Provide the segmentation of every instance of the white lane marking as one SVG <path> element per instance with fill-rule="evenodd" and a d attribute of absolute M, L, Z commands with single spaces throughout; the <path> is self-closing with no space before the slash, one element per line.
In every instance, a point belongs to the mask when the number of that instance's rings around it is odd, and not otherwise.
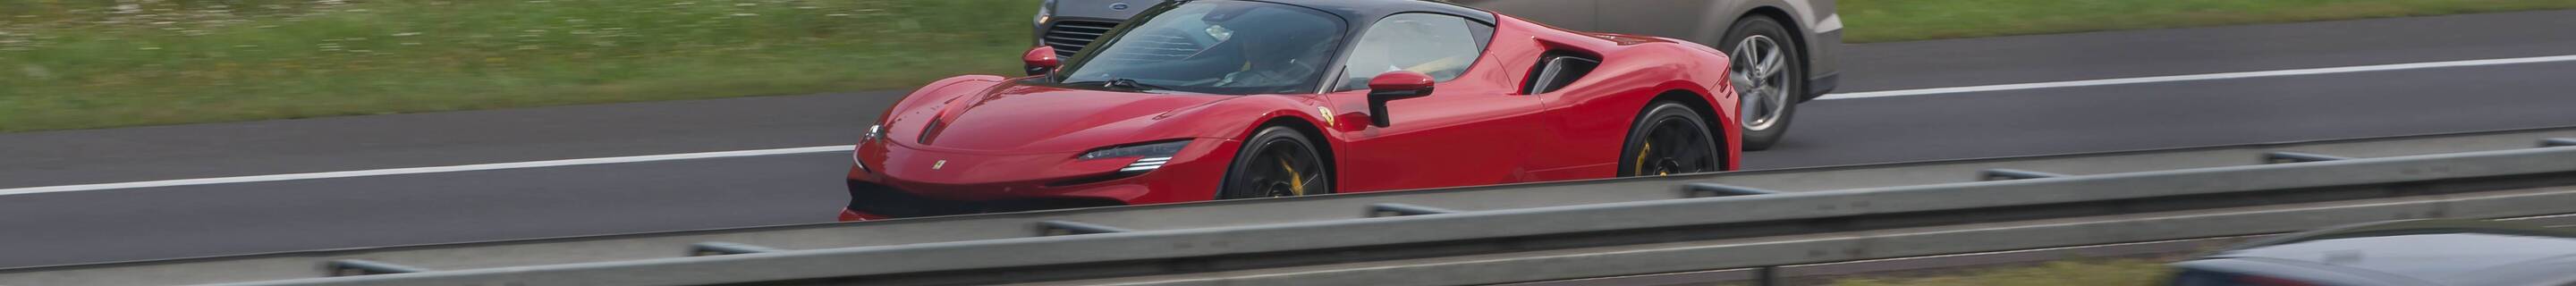
<path fill-rule="evenodd" d="M 377 176 L 588 165 L 792 154 L 848 151 L 853 145 L 791 148 L 614 157 L 465 165 L 269 175 L 55 186 L 0 189 L 0 195 L 115 189 L 181 186 Z M 2576 61 L 2576 55 L 2435 62 L 2228 73 L 2033 83 L 1829 94 L 1817 100 L 1889 97 L 2032 89 L 2184 81 L 2323 74 L 2434 68 L 2570 61 Z"/>
<path fill-rule="evenodd" d="M 2453 67 L 2460 67 L 2571 61 L 2576 61 L 2576 55 L 2432 62 L 2303 69 L 2183 75 L 2051 82 L 1938 88 L 1827 94 L 1816 99 L 1822 100 L 1909 96 L 1978 92 L 2091 86 L 2247 78 L 2346 73 Z"/>
<path fill-rule="evenodd" d="M 854 146 L 848 145 L 712 152 L 558 160 L 425 167 L 326 172 L 150 181 L 0 189 L 0 195 L 12 195 L 42 193 L 96 190 L 179 186 L 298 180 L 377 176 L 551 167 L 717 158 L 831 152 L 849 151 Z"/>

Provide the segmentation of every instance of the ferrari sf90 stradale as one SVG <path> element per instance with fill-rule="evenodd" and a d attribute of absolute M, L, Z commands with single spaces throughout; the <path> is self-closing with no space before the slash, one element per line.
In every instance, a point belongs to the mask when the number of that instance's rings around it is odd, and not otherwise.
<path fill-rule="evenodd" d="M 1440 0 L 1507 14 L 1566 29 L 1670 37 L 1720 48 L 1731 58 L 1746 59 L 1732 64 L 1740 108 L 1738 121 L 1743 150 L 1754 151 L 1767 149 L 1784 139 L 1797 111 L 1797 104 L 1829 93 L 1838 86 L 1842 25 L 1835 0 Z M 1033 22 L 1032 45 L 1055 46 L 1060 55 L 1071 56 L 1110 30 L 1151 6 L 1174 0 L 1041 0 Z"/>
<path fill-rule="evenodd" d="M 1456 4 L 1407 0 L 1194 0 L 1152 5 L 1067 59 L 1047 45 L 1025 53 L 1029 76 L 962 75 L 928 84 L 897 103 L 870 127 L 858 144 L 847 179 L 852 198 L 841 218 L 848 220 L 1305 195 L 1720 171 L 1736 167 L 1738 101 L 1724 52 L 1702 45 L 1670 38 L 1570 31 Z"/>

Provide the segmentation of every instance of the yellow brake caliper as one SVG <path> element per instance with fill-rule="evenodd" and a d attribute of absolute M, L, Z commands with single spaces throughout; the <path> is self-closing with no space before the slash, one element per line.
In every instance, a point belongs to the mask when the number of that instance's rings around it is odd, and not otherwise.
<path fill-rule="evenodd" d="M 1645 171 L 1646 159 L 1651 150 L 1651 143 L 1643 143 L 1636 160 L 1636 164 L 1634 169 L 1637 174 L 1641 174 Z"/>
<path fill-rule="evenodd" d="M 1291 184 L 1291 190 L 1294 195 L 1302 196 L 1304 194 L 1302 182 L 1302 175 L 1296 171 L 1286 159 L 1282 158 L 1280 161 L 1284 170 L 1289 173 L 1290 177 L 1289 180 Z"/>

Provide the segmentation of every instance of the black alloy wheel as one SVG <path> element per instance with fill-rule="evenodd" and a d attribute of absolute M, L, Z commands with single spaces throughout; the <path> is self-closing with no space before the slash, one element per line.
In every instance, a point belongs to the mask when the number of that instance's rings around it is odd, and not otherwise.
<path fill-rule="evenodd" d="M 1720 171 L 1724 169 L 1720 144 L 1711 133 L 1708 123 L 1698 113 L 1687 106 L 1671 102 L 1660 101 L 1650 105 L 1633 126 L 1622 152 L 1619 176 L 1652 176 Z"/>
<path fill-rule="evenodd" d="M 1244 142 L 1228 171 L 1219 195 L 1218 199 L 1239 199 L 1312 195 L 1332 193 L 1332 181 L 1318 148 L 1302 133 L 1286 127 L 1267 127 Z"/>
<path fill-rule="evenodd" d="M 1726 51 L 1730 60 L 1729 77 L 1738 95 L 1738 123 L 1741 127 L 1742 149 L 1746 151 L 1768 150 L 1785 136 L 1800 100 L 1804 98 L 1806 87 L 1803 50 L 1783 25 L 1770 17 L 1756 15 L 1746 17 L 1734 24 L 1719 48 Z"/>

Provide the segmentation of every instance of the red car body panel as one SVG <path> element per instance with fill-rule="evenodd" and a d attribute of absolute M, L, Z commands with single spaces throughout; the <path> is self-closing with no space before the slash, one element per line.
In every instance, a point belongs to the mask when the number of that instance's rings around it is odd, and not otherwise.
<path fill-rule="evenodd" d="M 1119 205 L 1213 200 L 1241 141 L 1266 124 L 1302 124 L 1317 129 L 1337 192 L 1363 192 L 1615 177 L 1630 126 L 1658 96 L 1696 98 L 1722 145 L 1725 170 L 1738 167 L 1734 93 L 1726 78 L 1727 59 L 1714 49 L 1686 42 L 1654 37 L 1572 32 L 1497 14 L 1492 40 L 1482 55 L 1461 77 L 1438 83 L 1432 96 L 1388 102 L 1391 126 L 1372 126 L 1365 90 L 1316 94 L 1227 95 L 1163 94 L 1062 88 L 995 76 L 963 76 L 933 82 L 900 101 L 879 120 L 882 136 L 859 143 L 849 175 L 855 200 L 863 200 L 860 188 L 889 188 L 926 199 L 965 202 L 1031 199 L 1081 199 Z M 1589 75 L 1553 92 L 1520 95 L 1521 86 L 1543 54 L 1553 51 L 1589 54 L 1603 60 Z M 1104 147 L 1172 140 L 1191 140 L 1165 167 L 1132 177 L 1108 177 L 1137 158 L 1075 159 L 1080 153 Z M 881 219 L 889 215 L 843 210 L 842 220 Z"/>

